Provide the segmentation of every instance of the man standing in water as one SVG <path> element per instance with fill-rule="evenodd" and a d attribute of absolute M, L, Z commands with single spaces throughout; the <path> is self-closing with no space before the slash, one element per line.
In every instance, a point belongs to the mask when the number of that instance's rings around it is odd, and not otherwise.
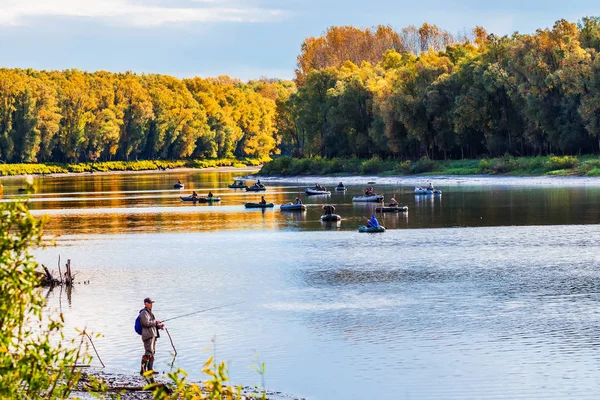
<path fill-rule="evenodd" d="M 149 297 L 144 299 L 144 308 L 140 312 L 140 323 L 142 327 L 142 339 L 144 346 L 145 353 L 142 357 L 140 374 L 142 375 L 146 372 L 152 370 L 153 372 L 153 367 L 156 341 L 158 337 L 160 337 L 158 329 L 163 329 L 164 326 L 161 321 L 156 319 L 152 311 L 154 301 Z"/>

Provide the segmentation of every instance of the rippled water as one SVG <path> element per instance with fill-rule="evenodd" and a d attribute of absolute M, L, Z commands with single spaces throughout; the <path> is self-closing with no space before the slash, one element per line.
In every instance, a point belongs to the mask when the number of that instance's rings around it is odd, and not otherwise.
<path fill-rule="evenodd" d="M 597 377 L 600 282 L 598 187 L 584 185 L 536 187 L 447 183 L 441 198 L 415 198 L 410 185 L 375 185 L 378 191 L 389 193 L 410 207 L 407 215 L 386 215 L 381 222 L 389 228 L 385 234 L 360 234 L 355 230 L 373 206 L 351 204 L 351 197 L 362 189 L 354 185 L 346 195 L 334 194 L 324 199 L 310 199 L 307 213 L 288 214 L 275 210 L 244 210 L 242 204 L 260 197 L 223 188 L 233 175 L 191 172 L 184 174 L 148 174 L 47 178 L 36 182 L 37 190 L 31 205 L 37 214 L 49 214 L 48 234 L 63 234 L 55 240 L 58 245 L 36 253 L 40 262 L 55 266 L 58 254 L 71 260 L 82 281 L 89 279 L 91 284 L 77 285 L 70 297 L 55 291 L 49 295 L 51 310 L 64 312 L 68 329 L 85 326 L 105 336 L 94 342 L 108 369 L 136 371 L 143 348 L 132 326 L 144 296 L 154 296 L 156 316 L 164 319 L 223 304 L 241 304 L 168 322 L 168 327 L 179 354 L 174 363 L 200 378 L 200 366 L 214 350 L 218 359 L 229 361 L 232 380 L 246 385 L 261 384 L 261 378 L 248 367 L 255 363 L 255 352 L 266 365 L 265 383 L 269 388 L 313 399 L 533 399 L 597 398 L 600 389 Z M 175 178 L 183 175 L 186 185 L 212 191 L 224 199 L 218 206 L 184 204 L 178 201 L 178 192 L 168 189 Z M 279 204 L 298 195 L 296 183 L 279 182 L 267 192 L 267 199 Z M 333 226 L 319 222 L 321 203 L 332 202 L 345 220 Z M 166 338 L 160 338 L 157 351 L 158 369 L 169 371 L 172 350 Z M 12 197 L 20 181 L 3 181 L 5 200 Z"/>

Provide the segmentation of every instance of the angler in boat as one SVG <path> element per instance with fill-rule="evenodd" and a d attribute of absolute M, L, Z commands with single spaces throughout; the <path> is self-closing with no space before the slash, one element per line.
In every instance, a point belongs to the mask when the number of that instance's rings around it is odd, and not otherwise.
<path fill-rule="evenodd" d="M 390 207 L 398 207 L 399 205 L 399 204 L 395 199 L 393 196 L 390 200 L 389 208 Z"/>
<path fill-rule="evenodd" d="M 365 196 L 374 196 L 376 195 L 374 191 L 373 187 L 368 187 L 370 188 L 365 189 Z"/>
<path fill-rule="evenodd" d="M 379 224 L 374 214 L 373 214 L 369 220 L 367 217 L 367 226 L 359 226 L 359 232 L 375 233 L 380 232 L 385 232 L 385 228 Z"/>
<path fill-rule="evenodd" d="M 379 228 L 379 226 L 380 226 L 378 221 L 374 214 L 373 213 L 371 217 L 367 222 L 367 227 L 370 228 Z"/>
<path fill-rule="evenodd" d="M 234 180 L 234 183 L 227 186 L 230 188 L 235 188 L 233 189 L 242 188 L 247 188 L 247 187 L 242 180 Z"/>
<path fill-rule="evenodd" d="M 302 211 L 306 210 L 306 206 L 303 204 L 301 199 L 297 197 L 293 203 L 291 202 L 286 204 L 282 204 L 280 208 L 283 211 Z"/>
<path fill-rule="evenodd" d="M 335 211 L 335 207 L 332 205 L 325 205 L 322 207 L 325 213 L 321 218 L 322 221 L 340 221 L 342 217 L 338 215 L 333 213 Z"/>
<path fill-rule="evenodd" d="M 268 208 L 272 208 L 274 207 L 274 203 L 267 203 L 265 198 L 262 195 L 260 202 L 256 203 L 247 203 L 245 204 L 245 208 L 262 208 L 260 209 Z"/>
<path fill-rule="evenodd" d="M 249 187 L 246 187 L 246 191 L 265 191 L 266 189 L 266 187 L 258 180 L 257 182 Z"/>
<path fill-rule="evenodd" d="M 322 207 L 326 215 L 332 215 L 335 210 L 335 207 L 332 205 L 325 205 Z"/>
<path fill-rule="evenodd" d="M 338 182 L 340 183 L 336 186 L 335 190 L 338 191 L 345 191 L 346 189 L 346 188 L 343 184 L 342 182 Z"/>

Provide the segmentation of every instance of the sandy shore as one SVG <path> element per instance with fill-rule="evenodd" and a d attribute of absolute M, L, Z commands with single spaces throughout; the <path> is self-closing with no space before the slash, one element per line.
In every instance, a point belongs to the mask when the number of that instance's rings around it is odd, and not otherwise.
<path fill-rule="evenodd" d="M 238 172 L 241 174 L 245 174 L 258 172 L 262 166 L 249 166 L 240 168 L 228 166 L 224 166 L 222 167 L 192 168 L 190 167 L 161 170 L 154 169 L 150 170 L 128 171 L 109 171 L 103 172 L 99 171 L 93 172 L 71 172 L 63 173 L 41 174 L 27 174 L 17 175 L 1 176 L 0 180 L 9 179 L 22 179 L 29 176 L 36 177 L 49 177 L 47 178 L 70 176 L 108 175 L 125 174 L 160 174 L 158 173 L 172 174 L 180 172 L 200 171 L 229 172 Z"/>

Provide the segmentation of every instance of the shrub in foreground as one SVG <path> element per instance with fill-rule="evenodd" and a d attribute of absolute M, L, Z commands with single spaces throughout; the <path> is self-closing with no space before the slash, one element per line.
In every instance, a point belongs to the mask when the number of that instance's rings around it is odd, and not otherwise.
<path fill-rule="evenodd" d="M 54 320 L 42 315 L 45 299 L 39 288 L 41 276 L 38 272 L 38 266 L 29 253 L 29 249 L 41 244 L 41 223 L 30 214 L 25 203 L 17 202 L 0 204 L 0 306 L 0 399 L 57 399 L 68 398 L 81 373 L 73 367 L 83 358 L 87 359 L 86 351 L 80 342 L 78 347 L 73 341 L 66 345 L 62 342 L 57 345 L 52 344 L 50 338 L 61 335 L 63 325 L 62 318 Z"/>

